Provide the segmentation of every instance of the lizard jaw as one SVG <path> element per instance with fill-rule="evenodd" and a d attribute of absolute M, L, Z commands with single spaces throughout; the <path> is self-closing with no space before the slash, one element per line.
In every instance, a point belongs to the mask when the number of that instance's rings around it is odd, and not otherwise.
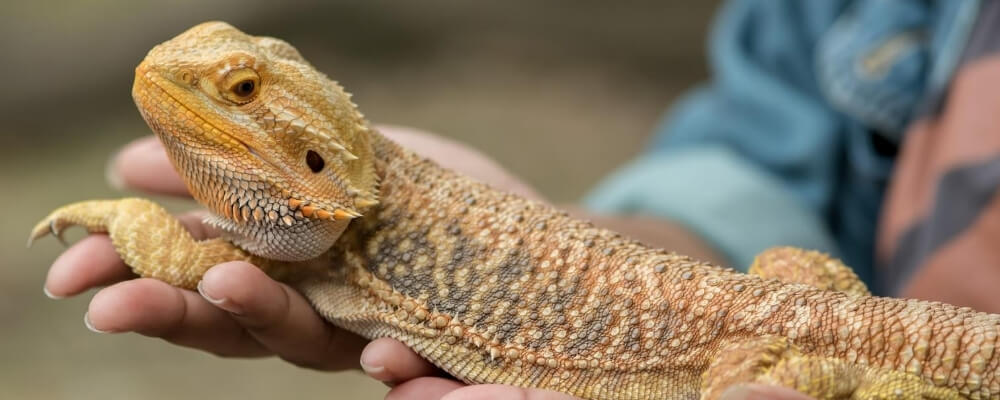
<path fill-rule="evenodd" d="M 349 220 L 335 221 L 322 221 L 311 219 L 298 220 L 289 226 L 286 221 L 273 224 L 242 224 L 216 214 L 211 214 L 203 222 L 221 230 L 225 238 L 241 248 L 255 255 L 274 260 L 296 262 L 314 259 L 325 253 L 339 238 L 350 222 Z"/>

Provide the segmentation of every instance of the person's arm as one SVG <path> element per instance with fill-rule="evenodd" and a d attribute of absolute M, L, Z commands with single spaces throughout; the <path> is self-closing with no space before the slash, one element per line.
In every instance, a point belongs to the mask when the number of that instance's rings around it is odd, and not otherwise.
<path fill-rule="evenodd" d="M 596 226 L 617 232 L 639 241 L 650 247 L 667 249 L 718 265 L 723 265 L 728 261 L 701 237 L 677 222 L 654 215 L 632 214 L 620 214 L 616 215 L 597 213 L 579 205 L 566 204 L 560 206 L 576 218 L 592 221 Z"/>
<path fill-rule="evenodd" d="M 815 78 L 816 41 L 827 25 L 833 22 L 842 4 L 837 1 L 805 6 L 797 2 L 745 0 L 727 2 L 716 20 L 709 45 L 713 80 L 681 98 L 669 112 L 648 150 L 607 178 L 586 198 L 586 206 L 597 212 L 616 215 L 631 214 L 656 216 L 686 228 L 725 259 L 723 265 L 745 269 L 757 253 L 771 246 L 788 245 L 837 253 L 837 247 L 824 218 L 831 210 L 839 177 L 837 168 L 843 154 L 843 123 L 825 101 Z"/>

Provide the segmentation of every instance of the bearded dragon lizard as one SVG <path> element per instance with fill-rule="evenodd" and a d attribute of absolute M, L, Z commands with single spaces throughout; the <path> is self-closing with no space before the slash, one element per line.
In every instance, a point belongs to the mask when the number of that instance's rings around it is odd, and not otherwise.
<path fill-rule="evenodd" d="M 369 338 L 396 338 L 453 376 L 469 383 L 498 383 L 550 389 L 592 399 L 716 398 L 729 384 L 759 382 L 789 387 L 819 398 L 1000 398 L 999 316 L 938 303 L 874 297 L 847 267 L 820 253 L 783 247 L 763 253 L 746 275 L 644 245 L 545 205 L 505 193 L 446 170 L 390 141 L 372 128 L 338 84 L 313 68 L 290 44 L 274 38 L 250 36 L 222 22 L 203 23 L 152 49 L 137 68 L 132 93 L 141 114 L 160 139 L 193 196 L 213 213 L 208 222 L 225 232 L 222 238 L 197 241 L 160 206 L 143 199 L 87 201 L 57 209 L 33 228 L 32 240 L 74 225 L 109 234 L 118 253 L 138 274 L 194 289 L 204 271 L 221 262 L 245 259 L 301 291 L 329 322 Z"/>

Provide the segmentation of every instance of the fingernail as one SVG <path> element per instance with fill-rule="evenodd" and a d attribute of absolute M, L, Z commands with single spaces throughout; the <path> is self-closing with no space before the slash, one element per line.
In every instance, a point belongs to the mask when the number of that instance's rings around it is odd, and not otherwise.
<path fill-rule="evenodd" d="M 91 331 L 97 333 L 109 333 L 112 331 L 107 331 L 101 330 L 96 328 L 90 320 L 89 317 L 89 312 L 85 312 L 84 317 L 84 323 L 87 328 Z"/>
<path fill-rule="evenodd" d="M 204 299 L 228 312 L 238 315 L 242 313 L 242 309 L 236 304 L 226 298 L 216 298 L 207 293 L 203 286 L 203 280 L 198 282 L 197 288 L 198 292 Z"/>
<path fill-rule="evenodd" d="M 64 296 L 60 296 L 52 294 L 43 284 L 43 293 L 49 298 L 55 300 L 60 300 L 65 298 Z"/>
<path fill-rule="evenodd" d="M 360 357 L 359 362 L 362 369 L 368 376 L 381 382 L 388 387 L 393 388 L 397 383 L 392 380 L 392 377 L 387 374 L 385 366 L 380 363 L 377 356 L 370 356 L 371 352 L 367 346 L 363 351 Z M 370 358 L 374 358 L 374 360 L 367 360 Z M 386 397 L 388 400 L 390 397 Z"/>
<path fill-rule="evenodd" d="M 365 372 L 365 373 L 369 375 L 373 375 L 382 373 L 385 369 L 385 367 L 380 365 L 370 365 L 365 362 L 363 356 L 360 362 L 361 367 Z"/>

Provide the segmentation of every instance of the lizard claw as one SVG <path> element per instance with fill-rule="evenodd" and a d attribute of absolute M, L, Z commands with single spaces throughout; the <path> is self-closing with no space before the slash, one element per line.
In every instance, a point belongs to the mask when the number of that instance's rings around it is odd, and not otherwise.
<path fill-rule="evenodd" d="M 34 241 L 51 233 L 51 224 L 46 224 L 40 223 L 32 230 L 27 242 L 27 247 L 30 248 Z"/>
<path fill-rule="evenodd" d="M 64 246 L 68 247 L 69 243 L 65 239 L 63 235 L 65 231 L 58 228 L 57 229 L 56 220 L 52 220 L 49 224 L 49 232 L 59 240 Z"/>
<path fill-rule="evenodd" d="M 65 239 L 63 235 L 65 228 L 73 224 L 59 217 L 58 213 L 54 213 L 37 224 L 32 230 L 27 242 L 27 247 L 31 247 L 35 240 L 51 234 L 59 240 L 63 245 L 68 247 L 69 243 Z"/>

